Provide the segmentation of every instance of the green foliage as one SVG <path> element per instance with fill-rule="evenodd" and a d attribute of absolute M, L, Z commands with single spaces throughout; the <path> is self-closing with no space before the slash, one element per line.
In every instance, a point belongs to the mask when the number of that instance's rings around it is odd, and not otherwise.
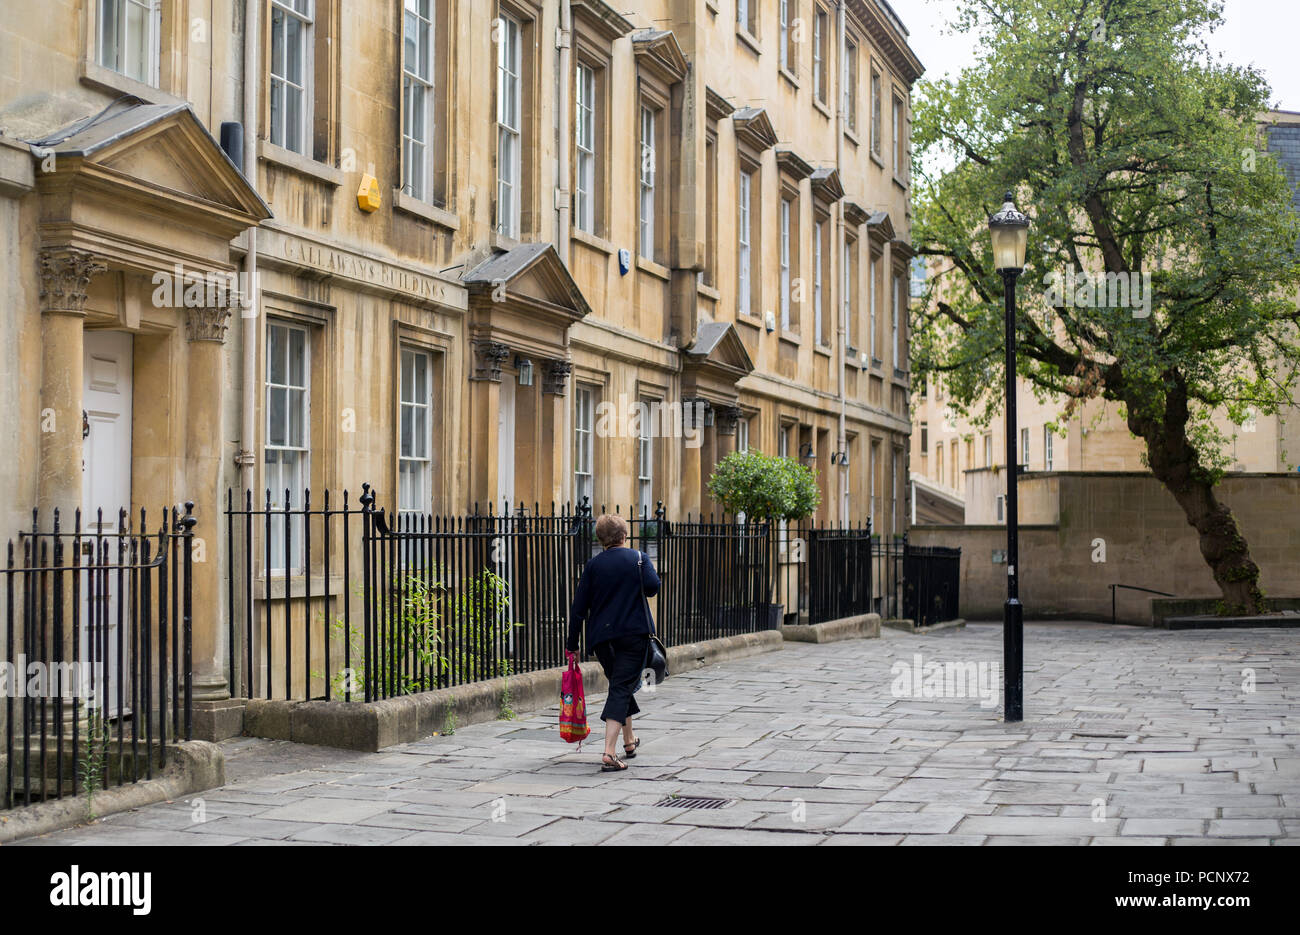
<path fill-rule="evenodd" d="M 1209 417 L 1216 410 L 1240 424 L 1249 411 L 1268 415 L 1293 399 L 1300 353 L 1294 292 L 1300 273 L 1294 248 L 1300 232 L 1282 170 L 1263 148 L 1255 120 L 1268 105 L 1269 90 L 1259 72 L 1210 58 L 1203 36 L 1222 22 L 1217 0 L 992 0 L 963 7 L 953 27 L 977 37 L 980 59 L 956 78 L 921 83 L 915 121 L 917 207 L 912 238 L 922 254 L 940 259 L 912 323 L 914 371 L 942 373 L 954 409 L 985 422 L 1002 405 L 1003 281 L 993 268 L 986 221 L 1008 189 L 1033 221 L 1025 270 L 1018 291 L 1018 371 L 1040 389 L 1065 395 L 1067 415 L 1083 399 L 1099 397 L 1121 403 L 1130 427 L 1148 439 L 1184 435 L 1198 457 L 1198 478 L 1213 482 L 1227 461 L 1227 440 Z M 1068 271 L 1152 274 L 1151 314 L 1143 318 L 1127 307 L 1078 307 L 1054 299 L 1046 285 Z"/>
<path fill-rule="evenodd" d="M 93 821 L 96 817 L 93 801 L 95 793 L 106 788 L 106 765 L 105 757 L 109 736 L 108 724 L 99 707 L 89 707 L 85 735 L 86 747 L 82 757 L 81 767 L 87 819 Z"/>
<path fill-rule="evenodd" d="M 503 675 L 504 681 L 501 695 L 498 719 L 503 720 L 514 720 L 516 715 L 512 707 L 512 699 L 509 680 L 510 673 L 510 666 L 508 661 L 503 661 Z"/>
<path fill-rule="evenodd" d="M 743 513 L 750 519 L 758 521 L 795 520 L 811 515 L 821 503 L 814 470 L 790 458 L 766 455 L 753 449 L 745 452 L 733 452 L 719 462 L 708 482 L 709 495 L 731 513 Z"/>
<path fill-rule="evenodd" d="M 493 659 L 510 628 L 523 625 L 508 621 L 509 586 L 505 579 L 486 568 L 451 589 L 444 584 L 437 568 L 427 575 L 395 574 L 386 618 L 374 624 L 378 647 L 373 667 L 378 685 L 390 695 L 409 694 L 436 689 L 436 676 L 445 675 L 455 685 L 509 674 L 509 660 Z M 350 641 L 355 668 L 333 674 L 331 697 L 343 698 L 349 689 L 353 701 L 365 698 L 364 634 L 354 614 L 346 633 L 343 618 L 333 620 L 334 633 Z"/>
<path fill-rule="evenodd" d="M 962 6 L 952 26 L 977 46 L 977 62 L 956 76 L 919 84 L 913 135 L 915 146 L 913 243 L 929 265 L 926 293 L 911 314 L 912 364 L 917 380 L 940 373 L 953 411 L 985 425 L 1004 403 L 1004 281 L 993 265 L 987 222 L 1008 190 L 1032 222 L 1024 271 L 1017 289 L 1017 371 L 1040 393 L 1063 398 L 1062 422 L 1089 400 L 1112 402 L 1146 448 L 1145 463 L 1171 490 L 1216 484 L 1230 460 L 1231 444 L 1222 425 L 1276 412 L 1295 398 L 1300 362 L 1297 241 L 1300 227 L 1282 169 L 1265 144 L 1256 118 L 1269 106 L 1269 88 L 1257 69 L 1228 64 L 1210 55 L 1204 37 L 1222 23 L 1220 0 L 986 0 Z M 1136 308 L 1081 288 L 1058 288 L 1070 274 L 1123 276 L 1150 299 Z"/>

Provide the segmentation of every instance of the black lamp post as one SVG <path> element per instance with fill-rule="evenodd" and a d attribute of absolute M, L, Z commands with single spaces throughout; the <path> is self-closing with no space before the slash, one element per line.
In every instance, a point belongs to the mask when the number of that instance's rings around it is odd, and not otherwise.
<path fill-rule="evenodd" d="M 1007 504 L 1007 562 L 1008 588 L 1004 611 L 1004 722 L 1019 722 L 1023 720 L 1023 608 L 1018 598 L 1018 511 L 1017 507 L 1018 461 L 1016 451 L 1016 351 L 1015 347 L 1016 281 L 1024 267 L 1029 219 L 1014 207 L 1012 192 L 1007 191 L 1001 208 L 988 222 L 991 237 L 995 268 L 1003 275 L 1005 302 Z"/>

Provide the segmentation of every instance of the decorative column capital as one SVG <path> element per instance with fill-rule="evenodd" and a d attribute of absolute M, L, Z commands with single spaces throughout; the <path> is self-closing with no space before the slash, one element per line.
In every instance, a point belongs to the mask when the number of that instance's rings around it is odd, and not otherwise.
<path fill-rule="evenodd" d="M 543 394 L 566 396 L 567 387 L 572 368 L 572 362 L 565 360 L 545 360 L 543 366 Z"/>
<path fill-rule="evenodd" d="M 40 298 L 42 313 L 69 314 L 84 317 L 88 285 L 93 275 L 106 271 L 107 265 L 103 260 L 86 251 L 72 248 L 46 248 L 41 250 L 38 259 L 41 283 Z"/>
<path fill-rule="evenodd" d="M 682 400 L 682 419 L 684 428 L 703 428 L 707 423 L 707 415 L 711 405 L 708 400 L 702 397 L 687 397 Z"/>
<path fill-rule="evenodd" d="M 500 382 L 502 364 L 510 353 L 507 344 L 486 340 L 473 341 L 474 365 L 471 379 L 483 381 Z"/>
<path fill-rule="evenodd" d="M 721 436 L 732 436 L 736 434 L 738 422 L 742 414 L 742 410 L 738 406 L 727 406 L 715 407 L 717 431 Z"/>
<path fill-rule="evenodd" d="M 216 304 L 208 306 L 193 307 L 186 309 L 186 334 L 188 342 L 210 342 L 223 344 L 227 327 L 226 320 L 231 315 L 230 307 L 225 304 Z M 238 303 L 238 297 L 232 297 L 232 301 Z"/>

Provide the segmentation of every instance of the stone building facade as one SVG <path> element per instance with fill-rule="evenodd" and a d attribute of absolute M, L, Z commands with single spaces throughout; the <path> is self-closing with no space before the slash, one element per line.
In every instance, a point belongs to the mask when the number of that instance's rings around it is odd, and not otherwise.
<path fill-rule="evenodd" d="M 193 500 L 207 558 L 195 565 L 196 698 L 220 697 L 224 677 L 218 617 L 225 574 L 221 514 L 228 490 L 273 490 L 272 500 L 372 483 L 384 505 L 417 512 L 461 513 L 477 505 L 590 501 L 677 516 L 715 509 L 704 487 L 715 462 L 746 445 L 803 459 L 819 472 L 823 521 L 874 517 L 878 530 L 903 530 L 908 424 L 907 301 L 910 88 L 922 72 L 900 20 L 884 0 L 647 0 L 613 7 L 599 0 L 211 0 L 53 0 L 0 24 L 0 382 L 11 403 L 0 414 L 0 519 L 15 532 L 32 510 L 134 507 Z M 655 429 L 624 413 L 657 413 Z"/>

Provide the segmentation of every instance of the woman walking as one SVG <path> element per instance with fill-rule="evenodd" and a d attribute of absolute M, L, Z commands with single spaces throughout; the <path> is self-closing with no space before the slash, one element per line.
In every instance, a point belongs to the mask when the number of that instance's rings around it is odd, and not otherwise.
<path fill-rule="evenodd" d="M 641 740 L 633 733 L 631 717 L 640 711 L 633 694 L 640 684 L 647 657 L 652 626 L 646 598 L 657 595 L 661 581 L 646 555 L 627 547 L 628 525 L 619 515 L 604 514 L 595 523 L 595 533 L 604 550 L 587 562 L 575 593 L 566 648 L 570 654 L 578 651 L 580 630 L 585 619 L 586 645 L 598 658 L 610 686 L 601 717 L 606 726 L 602 772 L 627 770 L 626 760 L 634 757 Z M 623 739 L 623 756 L 619 757 L 616 746 L 621 731 Z"/>

